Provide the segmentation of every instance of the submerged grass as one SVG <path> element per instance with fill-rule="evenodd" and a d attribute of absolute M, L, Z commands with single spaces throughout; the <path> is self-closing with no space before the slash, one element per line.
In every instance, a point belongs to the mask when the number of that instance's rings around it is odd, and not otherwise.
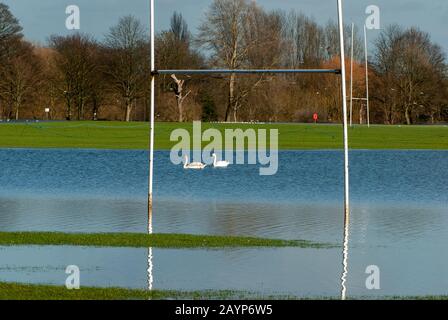
<path fill-rule="evenodd" d="M 0 124 L 0 147 L 19 148 L 78 148 L 101 149 L 148 149 L 148 123 L 98 122 L 84 121 L 86 122 L 67 122 Z M 448 150 L 448 126 L 388 126 L 380 125 L 369 128 L 365 126 L 355 126 L 349 129 L 350 141 L 350 147 L 354 149 L 421 149 Z M 279 129 L 279 150 L 324 149 L 342 149 L 343 143 L 341 125 L 289 124 L 220 124 L 202 123 L 202 130 L 213 128 L 220 130 L 224 137 L 225 129 Z M 181 128 L 192 131 L 192 123 L 157 123 L 155 130 L 155 147 L 159 150 L 170 150 L 176 142 L 170 142 L 171 131 Z"/>
<path fill-rule="evenodd" d="M 150 299 L 155 300 L 165 300 L 169 299 L 182 300 L 244 300 L 251 299 L 260 300 L 299 300 L 303 299 L 308 300 L 338 300 L 338 297 L 304 297 L 273 295 L 268 296 L 251 292 L 226 290 L 179 291 L 171 290 L 152 290 L 154 291 L 120 288 L 107 288 L 81 287 L 80 290 L 68 290 L 63 286 L 8 283 L 0 282 L 0 300 L 146 300 Z M 418 296 L 414 297 L 398 296 L 390 297 L 378 297 L 375 299 L 386 300 L 448 300 L 448 296 Z"/>
<path fill-rule="evenodd" d="M 29 245 L 56 245 L 79 246 L 110 247 L 123 247 L 146 248 L 150 247 L 163 248 L 217 248 L 240 247 L 287 247 L 310 248 L 328 248 L 335 247 L 329 244 L 318 243 L 302 240 L 285 240 L 242 237 L 213 236 L 201 235 L 173 234 L 152 234 L 152 235 L 136 233 L 108 233 L 86 234 L 43 232 L 0 232 L 0 245 L 8 246 Z"/>
<path fill-rule="evenodd" d="M 229 291 L 196 291 L 188 292 L 169 290 L 155 290 L 151 291 L 121 288 L 105 288 L 81 287 L 80 290 L 69 290 L 62 286 L 42 285 L 36 285 L 12 283 L 0 283 L 0 300 L 141 300 L 154 299 L 158 300 L 171 299 L 185 299 L 192 300 L 215 299 L 231 299 L 244 296 L 244 293 Z"/>

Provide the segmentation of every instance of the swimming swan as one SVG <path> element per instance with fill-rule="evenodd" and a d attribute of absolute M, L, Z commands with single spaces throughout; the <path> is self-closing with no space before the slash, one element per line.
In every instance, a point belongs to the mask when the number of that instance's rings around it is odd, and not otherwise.
<path fill-rule="evenodd" d="M 214 160 L 213 165 L 216 168 L 226 168 L 228 167 L 230 163 L 227 161 L 217 161 L 217 157 L 215 153 L 213 153 L 213 156 L 212 154 Z"/>
<path fill-rule="evenodd" d="M 203 169 L 207 166 L 205 164 L 198 162 L 189 163 L 189 159 L 187 155 L 185 155 L 185 158 L 184 169 L 194 169 L 198 170 Z"/>

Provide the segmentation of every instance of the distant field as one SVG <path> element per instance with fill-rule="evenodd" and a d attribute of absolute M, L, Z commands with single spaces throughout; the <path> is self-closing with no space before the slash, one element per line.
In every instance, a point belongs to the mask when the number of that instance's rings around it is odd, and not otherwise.
<path fill-rule="evenodd" d="M 149 124 L 138 122 L 131 123 L 115 122 L 43 122 L 37 123 L 0 124 L 0 148 L 84 148 L 107 149 L 148 149 Z M 350 147 L 354 149 L 423 149 L 448 150 L 448 126 L 373 126 L 369 129 L 365 126 L 356 126 L 349 129 L 350 141 Z M 283 150 L 306 149 L 342 149 L 342 127 L 337 125 L 275 124 L 262 124 L 258 125 L 242 124 L 210 124 L 202 123 L 202 129 L 215 128 L 220 130 L 240 128 L 244 130 L 254 128 L 279 130 L 279 147 Z M 155 145 L 157 150 L 169 150 L 176 142 L 170 142 L 170 134 L 174 129 L 183 128 L 192 131 L 192 124 L 168 123 L 156 123 L 156 136 Z"/>

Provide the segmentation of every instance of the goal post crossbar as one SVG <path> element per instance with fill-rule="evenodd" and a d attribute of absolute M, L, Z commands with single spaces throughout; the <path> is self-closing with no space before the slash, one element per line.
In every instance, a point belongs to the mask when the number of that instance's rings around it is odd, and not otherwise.
<path fill-rule="evenodd" d="M 153 181 L 154 164 L 155 114 L 155 109 L 156 99 L 155 95 L 156 87 L 155 83 L 157 75 L 170 74 L 262 74 L 280 74 L 319 73 L 338 74 L 341 78 L 341 90 L 344 150 L 344 227 L 343 236 L 344 240 L 343 263 L 343 271 L 341 279 L 341 299 L 345 300 L 347 295 L 348 255 L 349 234 L 350 226 L 350 198 L 349 167 L 349 150 L 348 127 L 347 88 L 346 79 L 345 41 L 343 15 L 343 0 L 334 0 L 337 4 L 338 29 L 339 33 L 340 69 L 305 69 L 291 70 L 287 69 L 281 70 L 209 70 L 157 70 L 155 63 L 155 42 L 156 38 L 155 33 L 155 8 L 154 4 L 155 0 L 149 0 L 150 4 L 150 22 L 151 88 L 150 103 L 149 166 L 148 211 L 148 232 L 152 233 Z"/>
<path fill-rule="evenodd" d="M 220 74 L 336 74 L 341 75 L 341 69 L 237 69 L 233 70 L 229 69 L 206 69 L 184 70 L 155 70 L 150 74 L 155 75 L 169 75 L 173 74 L 190 75 L 197 75 Z"/>

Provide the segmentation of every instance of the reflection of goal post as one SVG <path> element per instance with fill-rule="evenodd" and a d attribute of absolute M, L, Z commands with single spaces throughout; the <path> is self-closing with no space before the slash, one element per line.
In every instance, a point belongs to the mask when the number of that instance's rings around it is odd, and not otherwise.
<path fill-rule="evenodd" d="M 151 225 L 153 198 L 153 173 L 154 151 L 154 135 L 155 119 L 154 115 L 155 105 L 155 79 L 158 75 L 171 74 L 182 74 L 186 75 L 193 74 L 203 74 L 207 75 L 214 74 L 283 74 L 288 73 L 293 74 L 308 73 L 327 73 L 341 75 L 342 89 L 343 121 L 344 151 L 344 244 L 348 243 L 349 209 L 349 175 L 348 130 L 347 99 L 346 78 L 344 29 L 342 0 L 337 0 L 338 20 L 340 43 L 340 51 L 341 69 L 284 69 L 230 70 L 221 69 L 201 70 L 157 70 L 155 64 L 155 13 L 154 0 L 150 0 L 150 35 L 151 57 L 151 100 L 150 123 L 150 144 L 149 167 L 149 182 L 148 207 L 150 214 L 149 218 Z M 344 269 L 346 277 L 347 253 L 344 249 Z M 342 298 L 345 299 L 345 279 L 343 275 L 343 283 Z M 152 227 L 148 232 L 152 233 Z"/>

